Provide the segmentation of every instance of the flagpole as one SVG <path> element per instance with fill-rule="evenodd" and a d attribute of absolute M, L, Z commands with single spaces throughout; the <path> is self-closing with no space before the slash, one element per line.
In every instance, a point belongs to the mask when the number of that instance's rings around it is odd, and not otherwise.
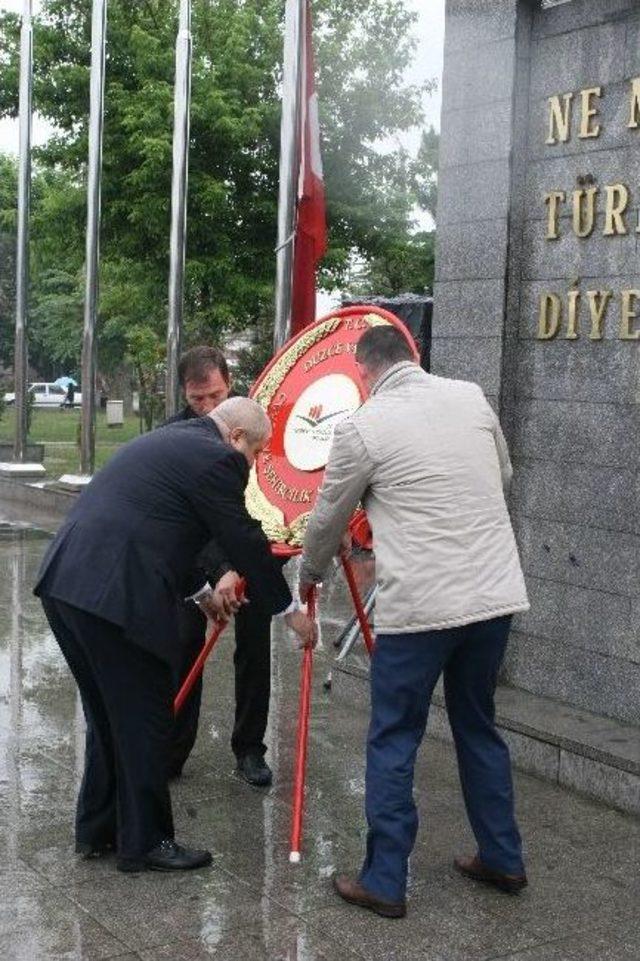
<path fill-rule="evenodd" d="M 104 107 L 106 25 L 106 14 L 107 0 L 92 0 L 89 138 L 87 204 L 85 300 L 84 305 L 84 322 L 81 365 L 82 369 L 81 459 L 81 474 L 87 476 L 92 474 L 95 466 L 95 430 L 96 356 L 95 333 L 98 309 L 99 263 L 99 242 L 101 211 L 101 178 Z"/>
<path fill-rule="evenodd" d="M 191 0 L 180 0 L 179 30 L 176 42 L 172 192 L 167 340 L 167 364 L 165 402 L 166 416 L 170 417 L 176 413 L 179 401 L 178 366 L 183 322 L 184 276 L 186 244 L 186 209 L 187 199 L 192 53 L 191 16 Z"/>
<path fill-rule="evenodd" d="M 25 463 L 27 447 L 27 370 L 28 366 L 27 339 L 29 273 L 29 230 L 31 163 L 33 56 L 32 0 L 24 0 L 22 19 L 20 45 L 19 110 L 19 158 L 16 266 L 16 304 L 14 358 L 15 398 L 16 419 L 15 426 L 14 461 Z"/>
<path fill-rule="evenodd" d="M 286 6 L 280 155 L 280 174 L 278 212 L 278 228 L 276 254 L 276 272 L 274 350 L 279 350 L 290 336 L 293 257 L 301 141 L 300 123 L 302 95 L 303 63 L 303 44 L 305 33 L 306 0 L 287 0 Z"/>

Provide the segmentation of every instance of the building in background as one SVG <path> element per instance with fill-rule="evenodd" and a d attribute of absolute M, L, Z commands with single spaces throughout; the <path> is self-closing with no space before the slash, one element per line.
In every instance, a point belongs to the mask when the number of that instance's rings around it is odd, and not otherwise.
<path fill-rule="evenodd" d="M 532 604 L 531 613 L 517 618 L 508 655 L 499 710 L 516 758 L 530 769 L 630 810 L 640 812 L 640 530 L 638 506 L 640 457 L 640 261 L 640 7 L 637 0 L 545 2 L 538 0 L 447 0 L 432 361 L 433 373 L 478 381 L 499 413 L 513 453 L 515 476 L 510 500 Z"/>

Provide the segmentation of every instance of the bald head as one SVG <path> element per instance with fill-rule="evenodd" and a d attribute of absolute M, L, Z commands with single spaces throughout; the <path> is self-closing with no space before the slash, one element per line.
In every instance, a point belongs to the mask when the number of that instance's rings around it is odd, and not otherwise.
<path fill-rule="evenodd" d="M 230 433 L 235 430 L 242 430 L 252 443 L 264 440 L 271 435 L 271 425 L 269 419 L 261 406 L 253 400 L 245 397 L 233 397 L 224 401 L 208 415 L 216 421 L 221 421 Z"/>
<path fill-rule="evenodd" d="M 268 417 L 262 407 L 252 399 L 241 397 L 236 397 L 228 399 L 217 406 L 209 415 L 216 423 L 225 441 L 245 456 L 250 466 L 252 466 L 256 456 L 267 444 L 271 435 L 271 424 Z"/>

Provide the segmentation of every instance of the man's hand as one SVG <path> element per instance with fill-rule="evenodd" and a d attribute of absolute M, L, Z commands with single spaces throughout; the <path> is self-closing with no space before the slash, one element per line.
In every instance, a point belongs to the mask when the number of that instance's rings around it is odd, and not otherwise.
<path fill-rule="evenodd" d="M 286 625 L 295 632 L 299 639 L 301 648 L 311 647 L 314 649 L 318 641 L 318 631 L 317 624 L 303 612 L 298 610 L 285 615 L 284 618 Z"/>
<path fill-rule="evenodd" d="M 232 571 L 226 573 L 218 582 L 215 587 L 198 593 L 193 599 L 209 621 L 222 620 L 226 621 L 237 612 L 242 604 L 247 603 L 246 598 L 237 596 L 237 588 L 240 578 L 236 572 Z"/>
<path fill-rule="evenodd" d="M 205 592 L 199 594 L 195 602 L 197 606 L 210 622 L 214 622 L 221 618 L 225 618 L 222 610 L 220 597 L 215 593 L 213 589 L 210 589 Z"/>
<path fill-rule="evenodd" d="M 220 578 L 213 590 L 213 603 L 219 611 L 219 616 L 226 620 L 236 614 L 242 605 L 248 603 L 244 595 L 238 596 L 238 588 L 241 578 L 235 571 L 229 571 Z"/>

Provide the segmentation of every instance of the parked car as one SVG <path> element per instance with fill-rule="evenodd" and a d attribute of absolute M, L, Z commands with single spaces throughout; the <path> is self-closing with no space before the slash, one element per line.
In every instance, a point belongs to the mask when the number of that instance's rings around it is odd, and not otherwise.
<path fill-rule="evenodd" d="M 28 386 L 28 392 L 32 394 L 34 398 L 33 402 L 35 407 L 44 408 L 52 408 L 61 407 L 64 403 L 67 396 L 67 389 L 52 383 L 35 383 Z M 74 393 L 73 406 L 77 407 L 81 406 L 82 400 L 81 394 L 79 390 L 75 388 Z M 5 404 L 10 405 L 15 404 L 15 393 L 5 393 L 4 398 Z"/>

